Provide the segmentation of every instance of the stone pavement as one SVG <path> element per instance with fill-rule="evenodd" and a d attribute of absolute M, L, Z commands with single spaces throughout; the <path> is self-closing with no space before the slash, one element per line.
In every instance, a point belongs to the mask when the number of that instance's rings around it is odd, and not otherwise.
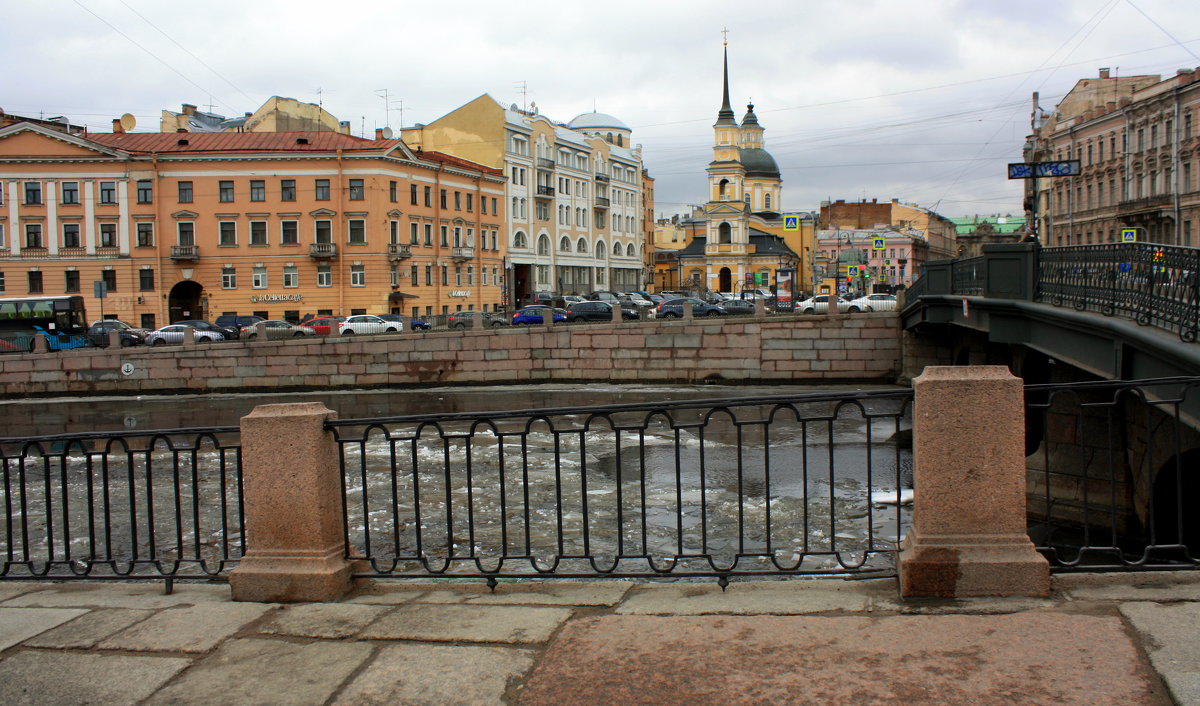
<path fill-rule="evenodd" d="M 900 602 L 895 580 L 802 580 L 735 582 L 724 593 L 714 583 L 502 582 L 494 593 L 481 584 L 382 582 L 365 586 L 338 604 L 279 604 L 233 603 L 224 584 L 178 584 L 169 596 L 158 583 L 0 583 L 0 704 L 212 703 L 230 704 L 724 704 L 841 703 L 1200 704 L 1200 572 L 1056 576 L 1052 598 Z"/>

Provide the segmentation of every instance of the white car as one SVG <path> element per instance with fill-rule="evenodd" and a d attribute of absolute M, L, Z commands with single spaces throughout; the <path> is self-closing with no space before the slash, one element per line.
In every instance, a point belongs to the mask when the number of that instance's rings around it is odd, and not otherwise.
<path fill-rule="evenodd" d="M 146 337 L 146 344 L 156 346 L 181 344 L 184 339 L 185 331 L 191 327 L 194 331 L 194 340 L 198 343 L 210 343 L 226 339 L 215 327 L 208 329 L 199 328 L 178 324 L 172 324 L 151 332 Z"/>
<path fill-rule="evenodd" d="M 374 315 L 355 315 L 349 317 L 339 324 L 339 334 L 344 336 L 348 335 L 386 333 L 397 333 L 403 331 L 403 322 L 389 321 Z"/>
<path fill-rule="evenodd" d="M 895 296 L 890 294 L 871 294 L 850 301 L 848 311 L 854 313 L 861 311 L 893 311 L 896 309 L 897 301 Z"/>
<path fill-rule="evenodd" d="M 837 308 L 839 312 L 845 312 L 849 310 L 850 303 L 839 296 L 833 295 L 818 295 L 795 304 L 795 310 L 804 314 L 823 313 L 827 313 L 830 299 L 831 297 L 835 299 Z"/>

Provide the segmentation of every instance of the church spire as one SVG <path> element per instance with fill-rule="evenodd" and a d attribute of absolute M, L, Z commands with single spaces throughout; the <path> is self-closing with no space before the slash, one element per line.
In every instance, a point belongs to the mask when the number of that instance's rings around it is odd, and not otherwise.
<path fill-rule="evenodd" d="M 729 92 L 727 41 L 723 51 L 724 55 L 723 70 L 723 100 L 722 105 L 718 114 L 718 119 L 715 125 L 737 125 L 735 115 L 730 105 Z"/>

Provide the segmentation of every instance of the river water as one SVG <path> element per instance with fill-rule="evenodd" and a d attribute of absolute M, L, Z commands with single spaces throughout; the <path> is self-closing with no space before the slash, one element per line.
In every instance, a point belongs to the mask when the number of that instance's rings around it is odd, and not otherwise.
<path fill-rule="evenodd" d="M 822 401 L 784 406 L 756 404 L 764 397 L 825 392 L 853 395 L 856 386 L 640 386 L 552 385 L 206 396 L 97 398 L 2 402 L 0 413 L 6 437 L 106 431 L 135 435 L 151 429 L 233 426 L 258 404 L 321 401 L 346 419 L 467 412 L 486 419 L 486 412 L 639 403 L 649 407 L 670 402 L 724 398 L 735 402 L 654 413 L 641 409 L 595 415 L 577 410 L 492 421 L 410 422 L 339 427 L 347 501 L 348 536 L 354 555 L 369 558 L 378 573 L 470 572 L 651 573 L 667 568 L 704 573 L 731 566 L 750 571 L 830 571 L 861 566 L 886 569 L 908 517 L 895 503 L 912 483 L 910 454 L 897 432 L 908 427 L 908 408 L 902 400 Z M 96 555 L 97 534 L 104 535 L 107 554 L 138 558 L 237 558 L 236 484 L 228 472 L 229 454 L 205 442 L 190 453 L 172 452 L 163 443 L 132 460 L 109 455 L 103 508 L 84 453 L 69 454 L 41 474 L 32 466 L 19 492 L 9 483 L 5 501 L 27 520 L 1 543 L 28 546 L 30 560 Z M 97 517 L 138 516 L 151 525 L 137 533 L 97 522 Z"/>

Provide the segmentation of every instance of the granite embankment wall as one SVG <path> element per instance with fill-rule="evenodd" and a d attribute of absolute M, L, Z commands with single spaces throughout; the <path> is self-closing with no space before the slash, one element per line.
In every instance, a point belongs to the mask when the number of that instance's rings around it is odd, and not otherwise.
<path fill-rule="evenodd" d="M 396 387 L 429 384 L 578 382 L 597 381 L 647 383 L 839 381 L 895 381 L 900 369 L 899 318 L 893 312 L 842 316 L 777 315 L 752 318 L 707 319 L 509 328 L 431 333 L 240 342 L 183 346 L 98 349 L 0 356 L 0 397 L 88 394 L 118 394 Z"/>

